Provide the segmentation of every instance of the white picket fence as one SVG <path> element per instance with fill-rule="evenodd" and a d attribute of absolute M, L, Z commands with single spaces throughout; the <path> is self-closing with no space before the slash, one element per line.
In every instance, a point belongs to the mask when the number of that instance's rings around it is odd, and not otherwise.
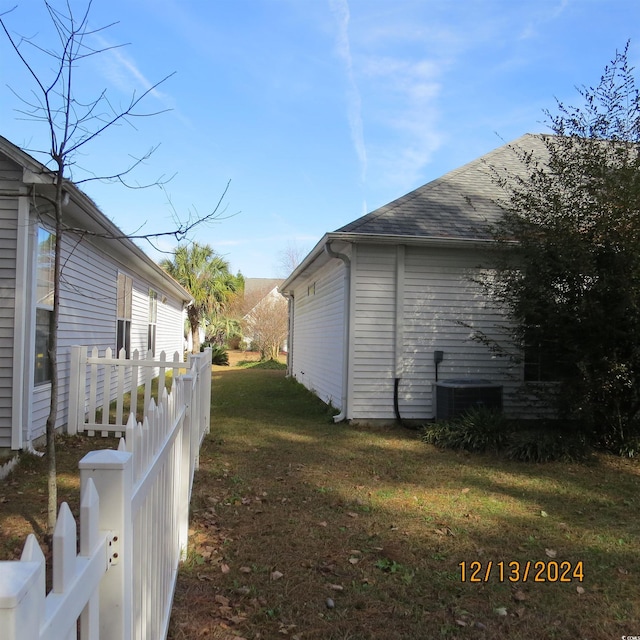
<path fill-rule="evenodd" d="M 142 424 L 131 414 L 118 450 L 91 451 L 79 463 L 81 486 L 80 532 L 78 554 L 76 523 L 66 503 L 61 506 L 53 539 L 52 590 L 45 594 L 45 558 L 33 535 L 28 536 L 20 561 L 0 562 L 0 633 L 5 640 L 158 640 L 166 638 L 179 562 L 185 556 L 187 544 L 189 500 L 201 442 L 209 427 L 211 354 L 208 350 L 188 362 L 188 374 L 174 378 L 170 394 L 164 390 L 158 404 L 152 398 Z"/>
<path fill-rule="evenodd" d="M 132 359 L 126 359 L 124 348 L 115 356 L 111 348 L 107 348 L 101 357 L 96 347 L 89 352 L 86 346 L 71 346 L 70 386 L 68 430 L 70 434 L 85 432 L 92 436 L 98 430 L 104 437 L 109 434 L 122 435 L 130 412 L 136 415 L 138 408 L 138 386 L 142 383 L 144 390 L 142 407 L 145 412 L 152 397 L 152 379 L 157 376 L 158 384 L 155 397 L 157 405 L 159 399 L 159 393 L 165 386 L 167 370 L 171 370 L 174 378 L 178 375 L 180 367 L 185 367 L 178 352 L 173 353 L 172 361 L 168 359 L 165 352 L 161 352 L 157 361 L 149 351 L 143 359 L 137 350 L 132 353 Z M 130 411 L 124 412 L 124 402 L 127 395 L 130 400 Z M 116 404 L 111 412 L 113 400 Z"/>

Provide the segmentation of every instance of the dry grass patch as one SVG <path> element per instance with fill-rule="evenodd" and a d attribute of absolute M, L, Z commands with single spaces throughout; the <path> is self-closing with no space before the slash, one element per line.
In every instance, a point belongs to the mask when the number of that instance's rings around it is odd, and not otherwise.
<path fill-rule="evenodd" d="M 586 465 L 527 465 L 495 458 L 443 452 L 422 443 L 416 433 L 399 428 L 371 429 L 333 425 L 325 406 L 280 372 L 256 369 L 215 371 L 212 431 L 204 446 L 194 488 L 190 555 L 179 576 L 170 638 L 267 638 L 330 639 L 519 638 L 607 638 L 636 633 L 640 626 L 640 603 L 638 597 L 640 526 L 637 517 L 640 470 L 638 463 L 599 455 Z M 559 582 L 552 573 L 550 582 L 500 580 L 497 571 L 484 580 L 488 561 L 558 563 L 583 564 L 584 581 Z M 461 582 L 461 563 L 482 562 L 482 581 Z"/>
<path fill-rule="evenodd" d="M 44 550 L 48 553 L 46 530 L 47 524 L 47 458 L 25 453 L 21 455 L 17 465 L 6 478 L 0 481 L 0 560 L 14 560 L 20 557 L 27 536 L 31 533 L 35 534 Z M 77 519 L 79 514 L 80 486 L 78 468 L 78 462 L 89 451 L 107 448 L 117 448 L 117 442 L 115 438 L 75 436 L 63 436 L 56 437 L 56 450 L 58 493 L 58 503 L 67 502 Z"/>

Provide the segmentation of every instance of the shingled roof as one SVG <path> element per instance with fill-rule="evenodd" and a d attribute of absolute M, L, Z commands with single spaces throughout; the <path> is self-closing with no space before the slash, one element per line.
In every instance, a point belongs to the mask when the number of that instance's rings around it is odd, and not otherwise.
<path fill-rule="evenodd" d="M 489 226 L 497 221 L 501 213 L 501 209 L 497 202 L 501 194 L 492 171 L 504 171 L 508 174 L 522 174 L 523 167 L 518 150 L 545 157 L 546 149 L 542 135 L 526 134 L 520 138 L 442 176 L 338 229 L 335 233 L 344 233 L 389 236 L 404 236 L 472 240 L 486 240 L 490 238 Z"/>

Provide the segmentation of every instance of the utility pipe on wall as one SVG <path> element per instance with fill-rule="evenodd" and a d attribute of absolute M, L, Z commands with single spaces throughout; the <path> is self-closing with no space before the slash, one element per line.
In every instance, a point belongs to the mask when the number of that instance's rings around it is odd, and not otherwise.
<path fill-rule="evenodd" d="M 344 319 L 343 342 L 342 383 L 342 404 L 340 413 L 333 417 L 334 422 L 339 422 L 345 419 L 347 415 L 348 392 L 349 352 L 350 307 L 351 275 L 351 262 L 347 255 L 334 251 L 331 247 L 331 242 L 327 242 L 324 247 L 326 253 L 332 258 L 341 259 L 345 266 L 344 283 Z"/>

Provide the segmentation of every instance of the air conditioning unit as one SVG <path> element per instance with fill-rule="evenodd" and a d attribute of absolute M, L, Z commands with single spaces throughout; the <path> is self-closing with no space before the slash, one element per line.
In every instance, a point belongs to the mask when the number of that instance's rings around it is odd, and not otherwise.
<path fill-rule="evenodd" d="M 471 409 L 480 407 L 502 411 L 503 386 L 486 380 L 470 379 L 438 381 L 435 386 L 436 420 L 446 420 L 454 418 Z"/>

